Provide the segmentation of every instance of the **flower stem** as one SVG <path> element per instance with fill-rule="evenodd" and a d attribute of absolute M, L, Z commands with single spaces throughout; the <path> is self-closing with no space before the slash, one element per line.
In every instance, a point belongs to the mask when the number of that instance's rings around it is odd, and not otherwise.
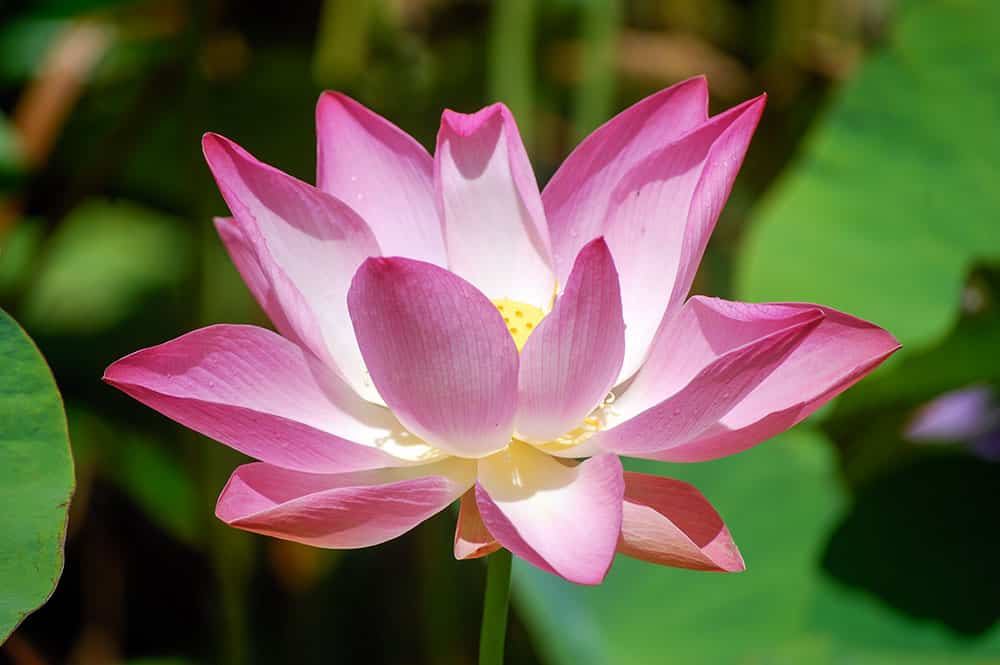
<path fill-rule="evenodd" d="M 512 555 L 507 549 L 500 549 L 487 558 L 487 575 L 480 640 L 479 665 L 503 665 L 509 601 Z"/>

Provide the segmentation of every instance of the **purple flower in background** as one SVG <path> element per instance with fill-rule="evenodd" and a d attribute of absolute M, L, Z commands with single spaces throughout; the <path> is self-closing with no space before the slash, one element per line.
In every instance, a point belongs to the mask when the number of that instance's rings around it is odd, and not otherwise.
<path fill-rule="evenodd" d="M 915 443 L 940 443 L 957 442 L 965 445 L 980 458 L 992 461 L 1000 461 L 1000 405 L 993 387 L 985 385 L 974 385 L 945 393 L 920 408 L 906 428 L 905 437 Z"/>

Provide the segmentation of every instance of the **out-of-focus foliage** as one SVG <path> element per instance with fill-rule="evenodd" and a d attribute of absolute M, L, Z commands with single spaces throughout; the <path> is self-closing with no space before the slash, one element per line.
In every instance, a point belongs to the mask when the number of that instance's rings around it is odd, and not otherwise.
<path fill-rule="evenodd" d="M 11 230 L 4 239 L 2 250 L 0 250 L 0 294 L 7 299 L 11 299 L 24 288 L 32 263 L 43 240 L 44 230 L 38 220 L 21 220 L 17 227 Z"/>
<path fill-rule="evenodd" d="M 267 325 L 214 233 L 210 217 L 227 212 L 200 154 L 201 133 L 219 131 L 286 172 L 312 182 L 315 165 L 313 106 L 322 88 L 342 89 L 432 147 L 442 106 L 468 112 L 500 98 L 513 107 L 527 140 L 542 185 L 582 136 L 626 105 L 685 77 L 707 73 L 714 112 L 767 90 L 769 105 L 703 263 L 695 290 L 725 297 L 813 299 L 868 317 L 899 335 L 908 348 L 888 367 L 861 383 L 813 422 L 755 451 L 703 465 L 643 465 L 644 470 L 689 479 L 718 506 L 748 561 L 748 573 L 730 576 L 667 570 L 622 558 L 603 587 L 583 590 L 524 566 L 517 570 L 518 599 L 507 651 L 510 665 L 765 663 L 800 665 L 998 662 L 998 594 L 997 468 L 960 445 L 917 445 L 903 436 L 914 411 L 941 393 L 971 384 L 1000 385 L 1000 273 L 997 269 L 997 100 L 997 10 L 989 0 L 503 0 L 315 0 L 277 5 L 256 0 L 43 0 L 0 4 L 0 303 L 21 319 L 48 359 L 68 405 L 79 485 L 69 524 L 66 573 L 56 595 L 0 648 L 0 663 L 397 663 L 462 665 L 474 662 L 484 570 L 480 562 L 453 562 L 450 553 L 454 515 L 446 512 L 401 539 L 367 550 L 334 553 L 226 529 L 213 518 L 214 499 L 242 456 L 185 430 L 99 383 L 103 367 L 127 353 L 217 321 Z"/>
<path fill-rule="evenodd" d="M 45 334 L 95 334 L 120 324 L 148 298 L 168 291 L 182 284 L 190 268 L 189 238 L 177 221 L 165 215 L 135 205 L 92 201 L 84 204 L 70 213 L 49 240 L 45 256 L 41 258 L 35 280 L 23 303 L 25 320 L 35 329 Z"/>
<path fill-rule="evenodd" d="M 4 640 L 26 615 L 44 602 L 55 588 L 63 567 L 63 547 L 69 503 L 73 488 L 73 465 L 62 401 L 48 366 L 28 336 L 6 312 L 0 310 L 0 506 L 0 534 L 0 643 Z"/>
<path fill-rule="evenodd" d="M 101 469 L 115 485 L 130 496 L 158 525 L 180 541 L 193 545 L 198 545 L 201 507 L 194 479 L 177 456 L 169 454 L 161 441 L 128 429 L 116 428 L 110 423 L 87 410 L 71 410 L 68 416 L 74 435 L 74 447 L 78 467 L 90 471 Z"/>
<path fill-rule="evenodd" d="M 17 140 L 17 136 L 6 117 L 0 112 L 0 192 L 7 188 L 2 185 L 8 182 L 18 170 L 21 158 Z"/>
<path fill-rule="evenodd" d="M 884 45 L 844 89 L 809 141 L 804 154 L 767 199 L 751 232 L 742 263 L 740 293 L 750 299 L 802 300 L 827 303 L 883 324 L 907 347 L 918 348 L 942 337 L 956 320 L 965 277 L 976 260 L 1000 260 L 1000 235 L 997 224 L 1000 200 L 994 155 L 1000 154 L 1000 133 L 994 130 L 1000 111 L 998 99 L 982 91 L 1000 89 L 1000 71 L 994 59 L 1000 38 L 1000 4 L 989 0 L 907 0 L 901 8 L 898 22 Z"/>
<path fill-rule="evenodd" d="M 971 605 L 992 603 L 979 582 L 995 590 L 996 578 L 983 564 L 1000 554 L 1000 537 L 978 532 L 971 512 L 967 520 L 960 501 L 927 494 L 927 487 L 898 477 L 874 489 L 893 498 L 861 496 L 862 509 L 851 511 L 838 483 L 829 444 L 818 432 L 800 429 L 741 456 L 695 465 L 633 464 L 634 470 L 670 475 L 697 485 L 723 513 L 749 566 L 743 574 L 729 576 L 650 567 L 641 561 L 619 559 L 602 587 L 572 587 L 523 564 L 515 580 L 529 624 L 540 630 L 539 647 L 552 663 L 643 665 L 662 662 L 712 664 L 759 663 L 832 665 L 845 662 L 866 664 L 913 663 L 991 663 L 1000 657 L 1000 629 L 971 641 L 921 617 L 906 616 L 829 578 L 818 565 L 833 531 L 836 545 L 825 553 L 829 565 L 849 572 L 854 582 L 894 585 L 893 577 L 912 586 L 914 578 L 947 575 L 934 571 L 935 561 L 947 560 L 955 544 L 986 549 L 979 564 L 965 574 L 948 576 L 957 586 L 944 590 L 926 579 L 910 591 L 919 608 L 968 599 Z M 959 492 L 963 470 L 974 490 L 957 496 L 983 502 L 1000 477 L 996 469 L 959 460 L 925 470 L 924 480 Z M 920 525 L 937 526 L 939 516 L 955 519 L 951 528 L 920 531 Z M 953 608 L 981 618 L 984 607 Z M 921 566 L 907 566 L 906 560 L 920 560 Z M 922 598 L 929 586 L 936 592 Z M 976 633 L 985 626 L 967 626 Z"/>
<path fill-rule="evenodd" d="M 784 662 L 776 659 L 810 639 L 803 626 L 820 582 L 814 566 L 825 536 L 844 502 L 833 476 L 831 453 L 817 434 L 799 432 L 784 435 L 781 440 L 734 458 L 693 465 L 667 465 L 647 462 L 630 464 L 633 470 L 676 477 L 696 485 L 720 510 L 749 565 L 747 571 L 738 575 L 709 574 L 653 567 L 636 560 L 618 558 L 606 582 L 597 588 L 574 587 L 524 566 L 519 566 L 515 580 L 530 624 L 540 629 L 539 646 L 553 663 L 642 665 L 664 661 L 666 655 L 680 663 Z M 727 639 L 712 639 L 723 630 Z"/>
<path fill-rule="evenodd" d="M 64 20 L 49 17 L 44 14 L 32 14 L 30 18 L 14 18 L 4 23 L 0 32 L 0 78 L 7 80 L 28 80 L 42 64 L 39 54 L 44 53 L 51 42 L 67 24 Z"/>

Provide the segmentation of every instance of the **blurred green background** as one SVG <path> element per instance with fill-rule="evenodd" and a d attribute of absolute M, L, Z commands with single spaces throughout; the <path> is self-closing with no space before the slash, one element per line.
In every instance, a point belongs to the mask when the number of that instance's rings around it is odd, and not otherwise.
<path fill-rule="evenodd" d="M 55 595 L 0 647 L 0 663 L 15 665 L 144 663 L 473 664 L 485 571 L 481 561 L 456 563 L 450 554 L 454 514 L 447 511 L 396 541 L 368 550 L 330 553 L 230 530 L 213 518 L 214 499 L 240 455 L 181 428 L 99 382 L 104 367 L 122 355 L 213 322 L 266 322 L 231 265 L 209 221 L 226 210 L 199 152 L 202 132 L 218 131 L 291 174 L 312 182 L 315 165 L 313 109 L 321 89 L 342 89 L 432 147 L 442 107 L 468 112 L 497 99 L 513 108 L 542 185 L 581 137 L 635 100 L 693 74 L 707 74 L 715 112 L 767 90 L 769 105 L 696 282 L 697 292 L 750 300 L 811 300 L 838 307 L 886 326 L 905 346 L 889 364 L 819 415 L 773 442 L 732 458 L 699 465 L 633 465 L 696 483 L 717 506 L 742 549 L 750 570 L 729 576 L 666 569 L 619 559 L 603 587 L 582 589 L 526 566 L 517 566 L 508 662 L 523 665 L 797 664 L 851 665 L 1000 663 L 1000 413 L 994 390 L 1000 378 L 1000 6 L 995 0 L 332 0 L 323 1 L 7 0 L 0 4 L 0 305 L 19 320 L 46 355 L 65 398 L 77 476 L 62 579 Z M 936 436 L 915 436 L 912 425 L 931 401 L 971 385 L 984 397 Z"/>

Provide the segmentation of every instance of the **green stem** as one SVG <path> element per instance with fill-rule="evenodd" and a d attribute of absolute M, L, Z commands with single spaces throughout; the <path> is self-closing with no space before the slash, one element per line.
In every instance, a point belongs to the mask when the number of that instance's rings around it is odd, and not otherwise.
<path fill-rule="evenodd" d="M 488 563 L 483 616 L 480 639 L 479 665 L 503 665 L 510 590 L 510 582 L 512 558 L 511 553 L 504 548 L 488 556 Z"/>

